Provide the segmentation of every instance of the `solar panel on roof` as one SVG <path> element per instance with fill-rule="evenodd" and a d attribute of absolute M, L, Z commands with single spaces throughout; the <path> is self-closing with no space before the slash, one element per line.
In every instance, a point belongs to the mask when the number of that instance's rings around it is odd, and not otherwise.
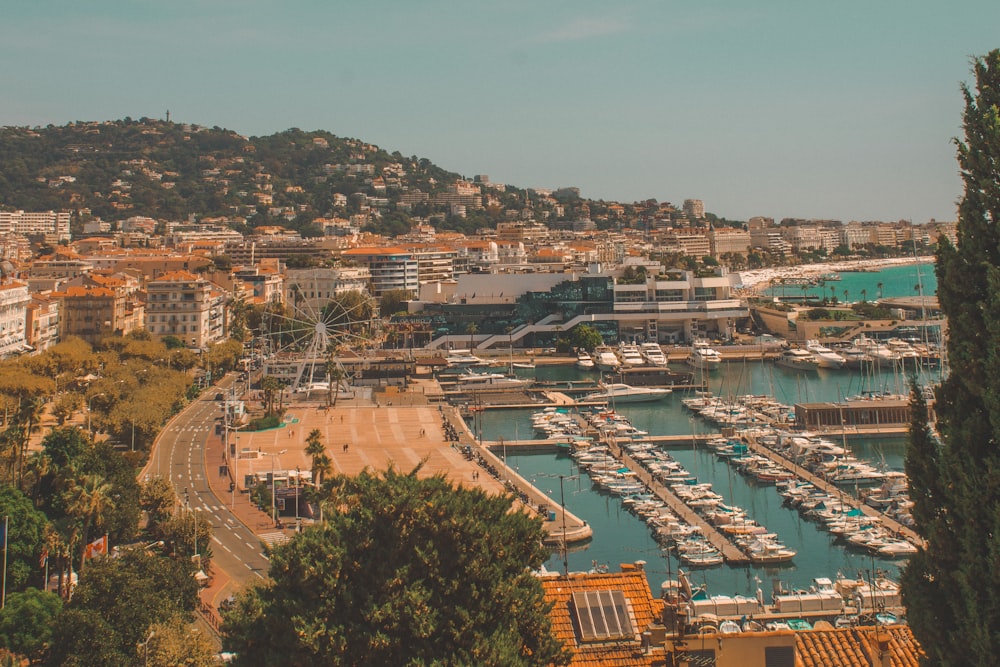
<path fill-rule="evenodd" d="M 624 593 L 619 590 L 597 590 L 595 591 L 575 591 L 572 598 L 574 615 L 581 640 L 585 642 L 593 642 L 628 639 L 633 639 L 635 634 L 629 615 Z"/>

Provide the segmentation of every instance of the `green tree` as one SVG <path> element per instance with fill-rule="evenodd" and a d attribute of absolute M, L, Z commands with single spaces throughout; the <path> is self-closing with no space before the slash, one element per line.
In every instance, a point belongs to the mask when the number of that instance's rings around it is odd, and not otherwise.
<path fill-rule="evenodd" d="M 176 559 L 149 553 L 141 549 L 129 549 L 116 558 L 97 558 L 81 573 L 80 582 L 70 602 L 56 620 L 49 663 L 55 665 L 129 665 L 138 663 L 139 647 L 155 624 L 169 622 L 177 617 L 190 618 L 197 602 L 197 584 L 193 576 L 194 566 L 188 558 Z M 92 651 L 99 657 L 109 652 L 114 657 L 101 662 L 91 656 Z M 95 648 L 95 640 L 102 645 Z"/>
<path fill-rule="evenodd" d="M 7 536 L 7 582 L 8 590 L 18 590 L 24 587 L 34 573 L 38 572 L 39 559 L 44 547 L 45 531 L 49 521 L 44 514 L 35 509 L 30 499 L 17 489 L 9 486 L 0 486 L 0 523 L 6 515 L 8 519 Z"/>
<path fill-rule="evenodd" d="M 927 543 L 910 561 L 904 573 L 902 589 L 911 626 L 933 665 L 994 665 L 1000 648 L 1000 570 L 997 566 L 1000 514 L 997 510 L 997 494 L 1000 483 L 1000 297 L 1000 49 L 974 61 L 975 90 L 965 87 L 964 140 L 957 141 L 959 166 L 966 190 L 959 206 L 957 249 L 943 238 L 937 254 L 938 297 L 949 322 L 948 353 L 952 371 L 935 391 L 938 443 L 926 428 L 926 410 L 919 395 L 913 401 L 915 418 L 921 419 L 911 427 L 906 461 L 916 527 Z"/>
<path fill-rule="evenodd" d="M 513 510 L 509 496 L 491 496 L 478 489 L 455 488 L 443 475 L 420 479 L 416 472 L 401 474 L 391 469 L 381 474 L 364 472 L 356 477 L 338 477 L 327 483 L 327 522 L 306 530 L 272 553 L 269 583 L 242 592 L 224 618 L 224 646 L 238 653 L 237 665 L 390 665 L 465 664 L 514 666 L 566 664 L 568 656 L 552 636 L 540 582 L 530 571 L 545 561 L 541 520 Z"/>
<path fill-rule="evenodd" d="M 90 538 L 92 528 L 103 529 L 105 522 L 105 514 L 114 507 L 114 501 L 112 497 L 112 485 L 101 477 L 97 475 L 87 475 L 69 490 L 68 495 L 67 509 L 69 514 L 81 520 L 82 524 L 82 539 L 80 545 L 80 571 L 84 569 L 85 550 Z"/>
<path fill-rule="evenodd" d="M 580 349 L 584 349 L 592 353 L 597 347 L 603 344 L 603 339 L 599 331 L 595 328 L 589 325 L 577 325 L 572 332 L 572 346 Z"/>
<path fill-rule="evenodd" d="M 157 538 L 161 537 L 160 527 L 170 520 L 174 512 L 178 499 L 170 480 L 158 475 L 151 478 L 140 487 L 140 506 L 147 516 L 147 530 Z"/>
<path fill-rule="evenodd" d="M 380 298 L 380 311 L 384 317 L 388 317 L 400 311 L 404 303 L 413 298 L 412 290 L 403 289 L 394 289 L 383 292 Z"/>
<path fill-rule="evenodd" d="M 50 642 L 52 634 L 52 621 L 62 608 L 62 602 L 58 595 L 33 588 L 29 588 L 22 593 L 15 592 L 8 595 L 5 606 L 0 612 L 0 645 L 35 660 L 39 659 Z"/>

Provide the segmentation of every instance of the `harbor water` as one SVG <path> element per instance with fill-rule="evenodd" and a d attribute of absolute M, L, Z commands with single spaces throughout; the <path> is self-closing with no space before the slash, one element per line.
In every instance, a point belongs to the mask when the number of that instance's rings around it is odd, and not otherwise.
<path fill-rule="evenodd" d="M 758 586 L 768 592 L 777 580 L 787 588 L 806 588 L 817 577 L 864 576 L 879 570 L 896 579 L 906 560 L 883 559 L 850 547 L 785 505 L 773 485 L 760 485 L 734 471 L 729 464 L 692 439 L 691 444 L 672 447 L 668 452 L 701 482 L 710 482 L 727 504 L 738 505 L 798 554 L 791 562 L 779 565 L 730 567 L 726 565 L 693 570 L 693 583 L 706 583 L 711 593 L 753 595 Z M 600 492 L 567 454 L 507 452 L 508 464 L 547 495 L 590 524 L 595 535 L 589 543 L 553 553 L 546 566 L 550 570 L 588 571 L 596 565 L 616 570 L 620 564 L 643 560 L 654 595 L 664 580 L 677 577 L 678 561 L 659 546 L 645 522 L 626 511 L 621 498 Z M 713 395 L 722 397 L 765 393 L 786 404 L 837 401 L 873 390 L 907 394 L 909 379 L 901 374 L 876 370 L 868 374 L 859 371 L 831 370 L 801 373 L 766 362 L 728 362 L 704 378 Z M 629 418 L 635 427 L 652 435 L 699 435 L 718 431 L 682 406 L 683 393 L 679 392 L 659 402 L 616 406 L 617 412 Z M 530 410 L 487 410 L 482 416 L 482 436 L 485 441 L 534 439 Z M 849 445 L 855 455 L 891 470 L 904 469 L 905 437 L 851 439 Z M 869 294 L 875 295 L 875 284 L 882 282 L 884 296 L 894 296 L 909 279 L 903 270 L 916 274 L 916 266 L 890 268 L 895 277 L 891 282 L 880 273 L 856 274 L 867 276 Z M 536 379 L 556 383 L 577 380 L 598 380 L 598 374 L 583 372 L 569 366 L 538 366 Z M 915 376 L 923 384 L 937 382 L 939 369 L 921 371 Z M 921 273 L 932 274 L 932 266 L 921 265 Z"/>

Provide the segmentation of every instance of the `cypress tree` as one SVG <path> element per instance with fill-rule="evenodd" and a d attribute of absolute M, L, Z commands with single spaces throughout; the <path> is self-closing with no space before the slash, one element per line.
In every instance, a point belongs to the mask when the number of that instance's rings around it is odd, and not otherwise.
<path fill-rule="evenodd" d="M 964 140 L 956 140 L 958 159 L 965 190 L 959 209 L 957 248 L 942 238 L 936 266 L 939 300 L 949 325 L 947 349 L 951 372 L 936 390 L 937 437 L 927 428 L 927 409 L 919 392 L 914 391 L 914 407 L 906 463 L 916 527 L 927 543 L 911 560 L 904 573 L 902 584 L 911 626 L 933 665 L 994 665 L 1000 655 L 1000 226 L 1000 49 L 974 60 L 975 88 L 964 87 Z"/>

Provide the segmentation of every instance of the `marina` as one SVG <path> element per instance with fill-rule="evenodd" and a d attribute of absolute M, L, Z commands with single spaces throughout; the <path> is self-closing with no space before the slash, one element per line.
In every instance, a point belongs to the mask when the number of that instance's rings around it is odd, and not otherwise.
<path fill-rule="evenodd" d="M 734 566 L 699 567 L 694 577 L 714 590 L 733 590 L 751 594 L 758 579 L 777 578 L 794 587 L 808 587 L 813 578 L 873 572 L 898 576 L 899 557 L 852 548 L 784 503 L 775 485 L 761 485 L 739 474 L 707 447 L 708 442 L 720 436 L 721 428 L 700 422 L 683 408 L 681 400 L 698 396 L 690 389 L 654 403 L 616 406 L 616 411 L 626 416 L 634 428 L 647 433 L 629 439 L 666 450 L 701 482 L 710 482 L 726 504 L 747 508 L 748 513 L 797 553 L 791 562 L 756 565 L 729 549 Z M 541 408 L 536 404 L 524 407 L 485 411 L 479 415 L 482 441 L 486 446 L 506 443 L 504 459 L 525 478 L 545 492 L 547 479 L 562 478 L 567 483 L 566 507 L 593 528 L 595 538 L 583 546 L 570 545 L 567 558 L 574 569 L 590 569 L 594 563 L 614 564 L 644 558 L 651 585 L 655 586 L 684 564 L 674 555 L 664 551 L 644 522 L 631 513 L 623 501 L 591 489 L 593 479 L 570 458 L 568 444 L 523 437 L 531 432 L 531 416 Z M 790 399 L 809 399 L 808 405 L 819 403 L 841 404 L 844 396 L 855 396 L 875 384 L 887 392 L 897 382 L 885 374 L 867 375 L 860 371 L 822 369 L 806 375 L 765 362 L 723 362 L 706 383 L 714 396 L 728 396 L 740 390 Z M 824 431 L 824 437 L 849 441 L 857 456 L 877 460 L 890 470 L 901 471 L 906 427 L 878 422 L 866 426 L 841 423 Z M 586 374 L 569 366 L 538 366 L 536 380 L 558 382 L 584 381 Z M 874 510 L 858 502 L 857 511 L 869 517 Z M 887 523 L 893 531 L 906 535 L 905 525 Z M 777 460 L 778 456 L 762 447 L 757 454 Z M 808 471 L 794 469 L 790 470 L 809 481 Z M 561 556 L 555 553 L 551 566 L 558 569 Z M 921 371 L 924 380 L 934 380 L 932 371 Z M 843 489 L 826 486 L 827 490 L 844 493 Z M 653 493 L 666 503 L 667 494 Z M 692 518 L 690 514 L 679 511 L 684 519 Z M 562 409 L 573 410 L 568 400 Z"/>

